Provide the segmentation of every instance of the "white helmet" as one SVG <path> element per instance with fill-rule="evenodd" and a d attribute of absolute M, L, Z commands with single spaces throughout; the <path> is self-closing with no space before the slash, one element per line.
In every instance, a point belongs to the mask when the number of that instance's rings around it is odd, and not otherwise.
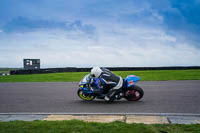
<path fill-rule="evenodd" d="M 101 74 L 103 71 L 99 68 L 101 67 L 93 67 L 91 70 L 91 75 L 96 78 L 98 78 Z"/>

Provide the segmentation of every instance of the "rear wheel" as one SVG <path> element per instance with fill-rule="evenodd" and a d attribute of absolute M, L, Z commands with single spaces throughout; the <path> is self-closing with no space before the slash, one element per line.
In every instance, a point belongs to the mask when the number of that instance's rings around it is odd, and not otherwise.
<path fill-rule="evenodd" d="M 124 98 L 128 100 L 129 101 L 137 101 L 141 99 L 143 97 L 144 93 L 141 87 L 140 87 L 136 85 L 129 87 L 125 93 L 125 94 Z"/>
<path fill-rule="evenodd" d="M 90 95 L 85 95 L 82 90 L 79 89 L 77 92 L 78 96 L 82 99 L 88 101 L 92 101 L 95 97 L 96 96 Z"/>

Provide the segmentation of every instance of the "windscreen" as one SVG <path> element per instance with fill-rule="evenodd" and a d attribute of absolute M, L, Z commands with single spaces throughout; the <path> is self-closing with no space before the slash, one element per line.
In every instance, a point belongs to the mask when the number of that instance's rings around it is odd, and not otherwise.
<path fill-rule="evenodd" d="M 81 84 L 87 84 L 90 79 L 90 74 L 86 74 L 88 75 L 85 75 L 83 79 L 79 82 L 79 86 Z"/>

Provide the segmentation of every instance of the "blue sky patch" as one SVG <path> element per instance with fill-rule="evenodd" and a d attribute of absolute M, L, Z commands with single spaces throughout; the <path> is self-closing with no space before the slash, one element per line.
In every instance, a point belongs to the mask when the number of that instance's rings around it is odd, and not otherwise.
<path fill-rule="evenodd" d="M 112 0 L 75 0 L 71 1 L 61 0 L 56 0 L 52 1 L 46 0 L 1 0 L 0 5 L 0 48 L 1 52 L 0 61 L 0 67 L 21 67 L 22 58 L 40 58 L 43 63 L 43 67 L 78 66 L 91 66 L 95 65 L 106 66 L 158 66 L 191 65 L 199 65 L 200 51 L 200 0 L 164 0 L 160 1 L 156 0 Z M 129 62 L 129 58 L 133 58 L 135 62 Z M 13 60 L 13 64 L 6 60 Z"/>

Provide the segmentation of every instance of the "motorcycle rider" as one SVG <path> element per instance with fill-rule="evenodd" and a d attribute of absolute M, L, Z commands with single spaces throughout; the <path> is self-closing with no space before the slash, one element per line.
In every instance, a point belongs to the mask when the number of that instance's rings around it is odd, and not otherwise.
<path fill-rule="evenodd" d="M 95 67 L 94 66 L 91 70 L 91 77 L 96 78 L 93 80 L 98 79 L 99 79 L 100 83 L 99 81 L 99 87 L 103 89 L 103 91 L 108 90 L 108 93 L 105 95 L 104 99 L 107 101 L 113 101 L 115 99 L 115 95 L 117 91 L 118 91 L 121 87 L 122 89 L 123 81 L 122 77 L 118 76 L 114 74 L 109 70 L 105 68 Z"/>

